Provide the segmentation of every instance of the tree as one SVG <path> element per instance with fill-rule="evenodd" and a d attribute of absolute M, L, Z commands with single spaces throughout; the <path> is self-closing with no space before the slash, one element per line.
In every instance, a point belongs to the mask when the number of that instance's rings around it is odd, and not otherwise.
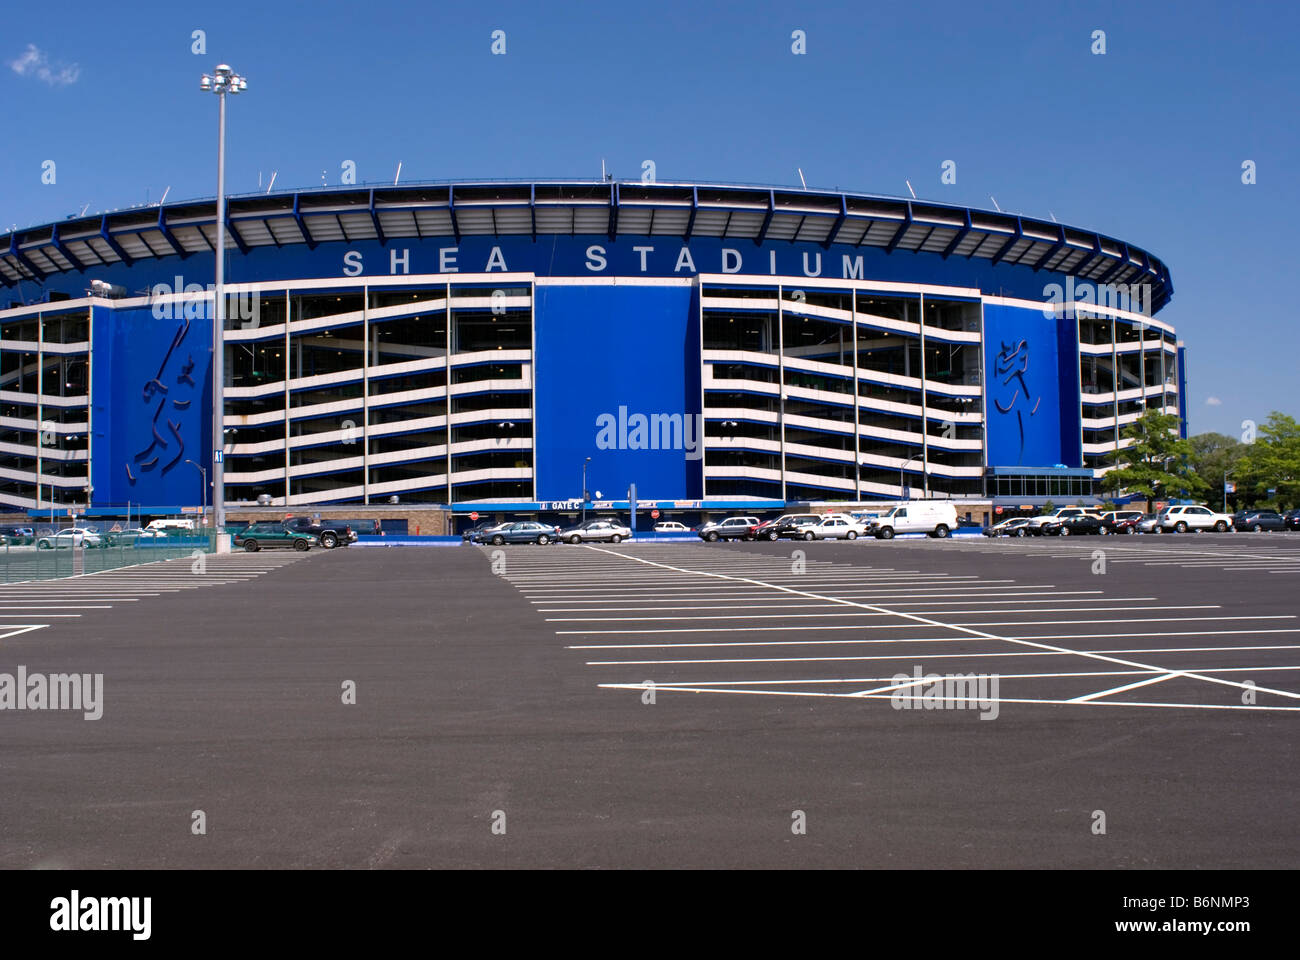
<path fill-rule="evenodd" d="M 1178 432 L 1179 416 L 1149 409 L 1121 431 L 1121 438 L 1133 442 L 1109 454 L 1109 460 L 1117 467 L 1106 475 L 1103 482 L 1115 488 L 1142 495 L 1147 499 L 1147 511 L 1152 512 L 1154 499 L 1172 496 L 1190 497 L 1205 492 L 1208 485 L 1193 472 L 1189 464 L 1192 448 L 1190 442 L 1181 438 Z"/>
<path fill-rule="evenodd" d="M 1238 488 L 1246 500 L 1254 504 L 1263 501 L 1282 509 L 1296 506 L 1300 501 L 1300 424 L 1292 417 L 1274 410 L 1259 428 L 1254 443 L 1243 444 L 1244 452 L 1237 466 Z M 1267 492 L 1272 488 L 1277 492 L 1271 495 Z"/>
<path fill-rule="evenodd" d="M 1238 477 L 1238 466 L 1248 447 L 1233 437 L 1215 432 L 1207 432 L 1189 438 L 1188 442 L 1191 448 L 1189 463 L 1193 471 L 1205 484 L 1208 491 L 1221 490 L 1226 476 Z"/>

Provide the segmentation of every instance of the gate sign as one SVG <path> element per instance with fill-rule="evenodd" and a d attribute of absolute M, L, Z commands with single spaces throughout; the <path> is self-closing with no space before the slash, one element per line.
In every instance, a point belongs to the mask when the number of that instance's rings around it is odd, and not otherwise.
<path fill-rule="evenodd" d="M 660 515 L 659 509 L 653 509 L 650 514 L 653 519 L 658 519 Z"/>
<path fill-rule="evenodd" d="M 473 521 L 477 521 L 479 519 L 479 515 L 476 510 L 469 514 L 469 518 Z"/>

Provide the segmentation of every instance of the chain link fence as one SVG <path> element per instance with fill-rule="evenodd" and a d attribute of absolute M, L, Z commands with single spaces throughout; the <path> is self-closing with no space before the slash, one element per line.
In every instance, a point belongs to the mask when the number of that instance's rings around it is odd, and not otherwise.
<path fill-rule="evenodd" d="M 56 529 L 47 523 L 29 528 L 31 532 L 6 535 L 0 549 L 0 582 L 9 583 L 43 580 L 83 575 L 182 557 L 198 558 L 215 551 L 215 537 L 208 532 L 178 531 L 159 536 L 143 537 L 127 533 L 100 532 L 93 535 L 75 532 L 70 528 Z"/>

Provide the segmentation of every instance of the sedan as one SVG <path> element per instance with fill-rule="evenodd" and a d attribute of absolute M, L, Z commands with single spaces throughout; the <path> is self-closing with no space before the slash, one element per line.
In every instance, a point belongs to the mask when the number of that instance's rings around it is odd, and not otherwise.
<path fill-rule="evenodd" d="M 779 539 L 778 529 L 783 523 L 790 519 L 793 515 L 787 514 L 762 522 L 750 527 L 749 533 L 751 538 L 773 541 Z"/>
<path fill-rule="evenodd" d="M 693 532 L 691 528 L 677 521 L 662 521 L 655 524 L 653 528 L 654 532 L 659 533 L 688 533 Z"/>
<path fill-rule="evenodd" d="M 986 536 L 992 537 L 1007 536 L 1016 536 L 1023 537 L 1029 535 L 1030 517 L 1014 517 L 984 528 L 981 532 Z"/>
<path fill-rule="evenodd" d="M 1073 535 L 1096 535 L 1101 533 L 1103 528 L 1101 519 L 1095 515 L 1081 514 L 1062 518 L 1042 525 L 1041 532 L 1046 535 L 1068 536 Z"/>
<path fill-rule="evenodd" d="M 82 528 L 69 528 L 48 536 L 41 537 L 36 543 L 37 549 L 58 549 L 76 547 L 96 548 L 103 545 L 103 541 L 99 534 Z"/>
<path fill-rule="evenodd" d="M 265 549 L 292 549 L 300 552 L 308 550 L 317 544 L 317 538 L 313 535 L 293 530 L 281 522 L 264 522 L 251 524 L 233 536 L 233 545 L 250 553 Z"/>
<path fill-rule="evenodd" d="M 630 528 L 614 520 L 606 519 L 595 519 L 559 532 L 559 538 L 572 544 L 587 542 L 608 542 L 616 544 L 633 536 Z"/>
<path fill-rule="evenodd" d="M 485 532 L 490 532 L 502 528 L 509 525 L 509 521 L 501 522 L 486 520 L 477 523 L 461 533 L 462 541 L 467 542 L 475 541 L 476 537 Z"/>
<path fill-rule="evenodd" d="M 776 538 L 805 539 L 814 539 L 805 535 L 821 522 L 823 516 L 816 514 L 791 514 L 782 519 L 771 532 L 776 534 Z"/>
<path fill-rule="evenodd" d="M 1249 511 L 1241 511 L 1233 517 L 1233 525 L 1236 531 L 1262 532 L 1267 531 L 1278 531 L 1287 529 L 1287 525 L 1283 516 L 1274 511 L 1260 510 L 1253 510 Z"/>
<path fill-rule="evenodd" d="M 511 523 L 497 529 L 476 534 L 475 543 L 489 543 L 493 545 L 529 543 L 544 545 L 558 541 L 559 531 L 555 526 L 534 521 L 522 521 Z"/>
<path fill-rule="evenodd" d="M 1138 533 L 1160 533 L 1159 518 L 1159 514 L 1147 513 L 1137 522 L 1134 529 Z"/>
<path fill-rule="evenodd" d="M 1296 530 L 1300 529 L 1300 509 L 1292 509 L 1283 514 L 1285 524 L 1288 530 Z"/>
<path fill-rule="evenodd" d="M 814 526 L 805 531 L 804 539 L 841 539 L 854 540 L 865 533 L 865 527 L 850 518 L 839 516 L 827 516 Z"/>

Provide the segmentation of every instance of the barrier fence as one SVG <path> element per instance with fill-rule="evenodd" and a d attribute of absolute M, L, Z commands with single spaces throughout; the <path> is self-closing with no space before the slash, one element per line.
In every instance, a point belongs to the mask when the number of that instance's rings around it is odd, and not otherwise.
<path fill-rule="evenodd" d="M 29 544 L 8 539 L 0 549 L 0 576 L 5 583 L 45 580 L 89 574 L 182 557 L 200 558 L 215 551 L 215 536 L 203 533 L 187 533 L 153 538 L 101 535 L 99 545 L 87 545 L 85 538 L 59 537 L 53 534 L 33 537 Z"/>

